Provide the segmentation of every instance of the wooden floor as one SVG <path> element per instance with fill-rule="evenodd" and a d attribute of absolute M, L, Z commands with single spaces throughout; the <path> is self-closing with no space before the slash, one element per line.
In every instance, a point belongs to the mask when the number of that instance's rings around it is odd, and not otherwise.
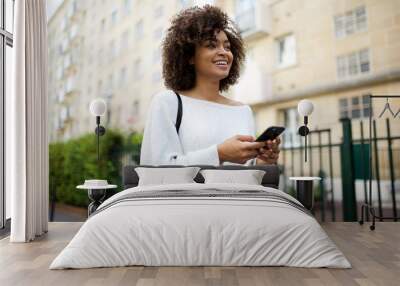
<path fill-rule="evenodd" d="M 165 285 L 169 286 L 188 285 L 253 285 L 257 286 L 268 285 L 400 285 L 400 223 L 387 222 L 377 224 L 376 231 L 370 231 L 368 225 L 360 226 L 356 223 L 329 223 L 322 225 L 328 233 L 352 264 L 353 268 L 348 270 L 336 269 L 314 269 L 279 267 L 131 267 L 76 270 L 48 270 L 49 264 L 79 229 L 82 223 L 50 223 L 48 234 L 32 243 L 10 244 L 8 237 L 0 241 L 0 285 L 48 285 L 57 286 L 66 285 L 70 286 L 81 285 Z"/>

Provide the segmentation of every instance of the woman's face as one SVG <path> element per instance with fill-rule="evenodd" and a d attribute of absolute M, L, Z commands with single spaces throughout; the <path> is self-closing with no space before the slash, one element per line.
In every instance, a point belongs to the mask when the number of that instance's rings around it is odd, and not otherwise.
<path fill-rule="evenodd" d="M 230 48 L 230 43 L 227 36 L 224 31 L 220 31 L 215 33 L 217 39 L 210 39 L 206 40 L 202 43 L 196 46 L 195 53 L 191 63 L 195 65 L 196 75 L 199 76 L 199 75 L 219 80 L 226 78 L 229 74 L 233 59 L 233 55 Z"/>

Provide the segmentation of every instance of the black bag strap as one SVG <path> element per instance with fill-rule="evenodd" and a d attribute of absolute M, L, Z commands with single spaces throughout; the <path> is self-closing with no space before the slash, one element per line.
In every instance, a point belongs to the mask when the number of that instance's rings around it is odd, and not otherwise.
<path fill-rule="evenodd" d="M 176 122 L 175 126 L 176 126 L 177 133 L 179 133 L 179 129 L 181 124 L 182 116 L 182 101 L 180 96 L 176 91 L 175 93 L 178 99 L 178 108 Z"/>

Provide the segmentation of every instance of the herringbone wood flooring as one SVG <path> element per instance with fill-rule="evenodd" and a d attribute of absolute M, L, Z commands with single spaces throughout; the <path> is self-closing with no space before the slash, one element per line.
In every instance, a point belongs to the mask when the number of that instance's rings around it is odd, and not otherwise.
<path fill-rule="evenodd" d="M 400 285 L 400 223 L 378 223 L 375 231 L 370 231 L 368 225 L 360 226 L 356 223 L 327 223 L 323 225 L 324 229 L 352 263 L 353 268 L 348 270 L 338 269 L 313 269 L 282 267 L 130 267 L 75 270 L 48 270 L 49 265 L 54 258 L 63 248 L 78 230 L 83 223 L 49 223 L 49 233 L 31 243 L 23 244 L 10 244 L 8 237 L 0 241 L 0 285 L 4 286 L 31 285 L 50 285 L 57 286 L 66 285 L 70 286 L 79 285 L 135 285 L 139 286 L 156 285 L 176 286 L 183 285 L 225 285 L 229 286 L 240 285 L 344 285 Z"/>

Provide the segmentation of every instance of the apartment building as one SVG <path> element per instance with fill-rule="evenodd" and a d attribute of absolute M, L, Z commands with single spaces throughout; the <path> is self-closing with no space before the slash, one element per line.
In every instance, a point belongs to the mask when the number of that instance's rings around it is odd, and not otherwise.
<path fill-rule="evenodd" d="M 369 118 L 370 112 L 376 121 L 377 137 L 384 138 L 388 135 L 387 120 L 390 125 L 391 136 L 398 136 L 400 132 L 400 98 L 390 98 L 389 102 L 395 117 L 388 110 L 380 117 L 384 110 L 387 99 L 373 99 L 371 111 L 368 94 L 379 95 L 400 95 L 400 2 L 395 0 L 379 1 L 346 0 L 310 1 L 285 0 L 267 1 L 244 1 L 226 0 L 219 3 L 235 20 L 241 30 L 247 46 L 248 57 L 245 70 L 238 85 L 229 92 L 236 99 L 251 105 L 255 115 L 257 132 L 261 132 L 269 125 L 282 125 L 286 127 L 281 147 L 296 147 L 302 144 L 304 139 L 298 135 L 297 131 L 303 120 L 297 113 L 297 104 L 302 99 L 311 99 L 315 106 L 314 111 L 309 120 L 310 130 L 331 130 L 331 143 L 341 144 L 343 137 L 343 128 L 340 118 L 351 118 L 353 139 L 360 139 L 362 134 L 367 144 L 369 136 Z M 315 155 L 305 164 L 301 164 L 301 154 L 288 152 L 279 159 L 294 175 L 304 173 L 314 175 L 312 168 L 329 170 L 330 155 L 333 159 L 333 177 L 341 177 L 341 149 L 335 146 L 330 154 L 325 148 L 320 156 L 317 147 L 308 156 Z M 377 152 L 381 155 L 373 158 L 379 162 L 381 178 L 390 180 L 390 172 L 388 140 L 380 140 L 377 144 Z M 357 174 L 357 178 L 363 178 L 360 172 L 368 157 L 368 145 L 362 146 L 361 141 L 354 141 L 353 145 Z M 321 136 L 312 136 L 313 144 L 329 144 L 329 135 L 321 132 Z M 399 140 L 392 140 L 393 158 L 398 158 Z M 394 169 L 398 168 L 400 161 L 393 159 Z"/>
<path fill-rule="evenodd" d="M 152 96 L 164 87 L 161 75 L 161 42 L 171 17 L 181 9 L 193 5 L 214 4 L 225 10 L 235 21 L 241 31 L 247 47 L 247 59 L 244 71 L 238 84 L 226 94 L 252 106 L 256 119 L 257 132 L 261 131 L 270 125 L 279 124 L 287 126 L 286 136 L 293 134 L 293 143 L 286 137 L 284 144 L 299 144 L 300 136 L 294 136 L 300 122 L 296 109 L 298 101 L 304 98 L 312 99 L 316 108 L 309 121 L 312 129 L 332 128 L 333 141 L 338 141 L 341 137 L 340 118 L 349 117 L 356 121 L 367 119 L 370 111 L 366 94 L 393 94 L 400 89 L 400 36 L 399 2 L 395 0 L 380 1 L 350 0 L 305 1 L 287 0 L 141 1 L 124 0 L 118 1 L 92 0 L 82 1 L 65 0 L 49 21 L 49 71 L 50 81 L 49 96 L 53 119 L 51 140 L 65 139 L 93 130 L 95 120 L 88 111 L 89 102 L 96 97 L 106 98 L 108 105 L 108 112 L 104 119 L 106 125 L 126 131 L 142 131 Z M 376 115 L 384 107 L 385 101 L 375 99 L 372 112 Z M 400 130 L 395 119 L 391 118 L 393 132 L 398 134 Z M 400 107 L 399 101 L 393 99 L 392 104 L 396 110 Z M 381 120 L 378 124 L 379 129 L 385 128 Z"/>
<path fill-rule="evenodd" d="M 310 119 L 310 125 L 312 129 L 332 128 L 333 141 L 339 141 L 342 133 L 340 118 L 349 117 L 355 122 L 362 120 L 366 123 L 370 112 L 367 94 L 395 94 L 400 92 L 400 8 L 400 2 L 395 0 L 379 1 L 345 0 L 309 1 L 287 0 L 266 1 L 256 0 L 252 1 L 226 0 L 219 3 L 235 20 L 242 31 L 248 50 L 246 68 L 239 83 L 231 92 L 235 98 L 252 105 L 256 118 L 258 133 L 273 123 L 287 126 L 287 135 L 295 134 L 300 122 L 297 113 L 297 102 L 305 97 L 315 103 L 315 110 Z M 378 117 L 387 100 L 374 99 L 372 110 L 374 117 Z M 393 134 L 400 134 L 399 118 L 389 116 Z M 392 107 L 397 111 L 400 107 L 400 99 L 391 99 Z M 378 130 L 386 130 L 384 119 L 377 122 Z M 299 136 L 294 136 L 294 144 L 298 145 Z M 365 134 L 368 127 L 365 123 Z M 360 133 L 356 127 L 355 132 Z"/>
<path fill-rule="evenodd" d="M 84 95 L 81 87 L 84 82 L 82 76 L 84 63 L 80 62 L 84 55 L 84 22 L 86 14 L 82 5 L 85 1 L 63 1 L 51 18 L 48 22 L 48 73 L 49 77 L 48 92 L 49 116 L 49 137 L 51 141 L 63 140 L 71 137 L 77 130 L 77 124 L 80 120 L 78 109 Z"/>
<path fill-rule="evenodd" d="M 64 0 L 48 22 L 49 40 L 49 102 L 50 116 L 53 120 L 50 124 L 50 141 L 65 140 L 94 130 L 95 120 L 88 110 L 92 99 L 100 97 L 107 101 L 107 112 L 102 123 L 110 127 L 120 129 L 125 132 L 143 131 L 146 115 L 152 96 L 163 88 L 161 65 L 161 42 L 171 17 L 181 9 L 196 4 L 203 5 L 211 1 L 186 1 L 182 0 L 164 1 L 143 1 L 121 0 L 116 1 L 96 0 L 79 1 L 75 0 Z"/>

